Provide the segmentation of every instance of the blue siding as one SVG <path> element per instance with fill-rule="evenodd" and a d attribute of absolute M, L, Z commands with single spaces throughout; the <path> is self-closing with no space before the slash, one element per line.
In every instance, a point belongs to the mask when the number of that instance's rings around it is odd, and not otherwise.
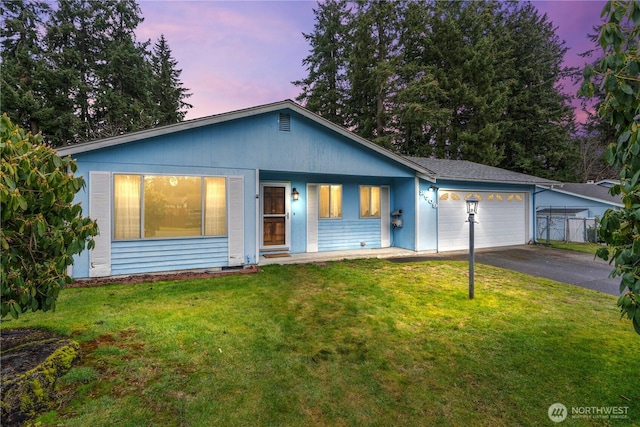
<path fill-rule="evenodd" d="M 319 250 L 358 249 L 363 241 L 367 248 L 379 248 L 381 243 L 381 222 L 392 218 L 359 219 L 359 185 L 390 186 L 391 210 L 402 208 L 405 212 L 405 228 L 391 235 L 392 246 L 395 238 L 404 247 L 413 248 L 415 240 L 415 198 L 399 200 L 415 192 L 415 171 L 407 166 L 289 109 L 280 110 L 152 137 L 93 151 L 74 154 L 79 166 L 78 175 L 84 175 L 90 189 L 89 171 L 108 171 L 112 173 L 160 174 L 214 176 L 244 176 L 244 257 L 246 263 L 257 263 L 260 232 L 259 190 L 257 180 L 277 180 L 288 182 L 300 192 L 300 200 L 291 204 L 291 253 L 306 252 L 306 183 L 338 183 L 343 185 L 343 218 L 339 221 L 319 222 Z M 111 249 L 112 275 L 227 266 L 227 239 L 194 238 L 190 239 L 132 241 L 113 241 Z M 86 251 L 75 258 L 74 277 L 86 277 L 89 273 L 89 255 Z M 278 117 L 280 112 L 291 114 L 291 132 L 278 131 Z M 89 198 L 86 191 L 81 191 L 76 198 L 88 212 Z M 401 187 L 403 196 L 395 196 Z"/>
<path fill-rule="evenodd" d="M 412 250 L 416 249 L 416 194 L 418 190 L 416 185 L 415 178 L 405 180 L 396 180 L 395 186 L 396 190 L 392 197 L 391 206 L 391 212 L 398 209 L 403 209 L 402 219 L 403 223 L 403 228 L 392 228 L 391 233 L 391 240 L 392 246 L 399 247 Z M 385 220 L 391 221 L 391 217 Z"/>
<path fill-rule="evenodd" d="M 437 211 L 438 197 L 436 191 L 431 190 L 430 187 L 435 184 L 420 179 L 419 186 L 417 207 L 418 211 L 418 245 L 417 250 L 422 251 L 432 251 L 437 250 L 438 246 L 438 234 L 437 236 L 438 224 Z M 423 195 L 419 194 L 422 190 Z"/>
<path fill-rule="evenodd" d="M 183 239 L 161 240 L 119 241 L 113 241 L 111 249 L 112 275 L 119 275 L 165 271 L 219 267 L 226 266 L 228 262 L 227 237 L 218 238 Z"/>
<path fill-rule="evenodd" d="M 121 168 L 130 163 L 153 166 L 160 165 L 164 172 L 173 167 L 190 167 L 196 174 L 199 169 L 221 168 L 256 169 L 264 171 L 286 171 L 291 172 L 386 177 L 414 177 L 413 170 L 390 159 L 297 114 L 292 114 L 291 132 L 278 131 L 278 111 L 241 119 L 156 137 L 109 148 L 73 155 L 81 162 L 92 162 L 108 164 L 107 169 Z"/>
<path fill-rule="evenodd" d="M 614 205 L 585 198 L 548 190 L 537 192 L 535 200 L 536 210 L 553 207 L 557 209 L 566 208 L 585 209 L 587 218 L 602 217 L 605 211 L 610 208 L 614 209 L 618 209 L 618 207 Z"/>
<path fill-rule="evenodd" d="M 362 248 L 361 242 L 366 242 L 365 248 L 380 248 L 381 234 L 381 226 L 380 219 L 368 219 L 366 220 L 320 220 L 318 224 L 318 251 L 325 251 L 336 250 L 357 249 Z"/>

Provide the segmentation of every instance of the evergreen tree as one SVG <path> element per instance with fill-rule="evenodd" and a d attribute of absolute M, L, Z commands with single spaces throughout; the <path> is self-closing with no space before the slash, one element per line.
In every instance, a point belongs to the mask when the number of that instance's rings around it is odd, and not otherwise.
<path fill-rule="evenodd" d="M 399 32 L 396 3 L 382 0 L 372 1 L 360 0 L 348 28 L 352 31 L 349 33 L 347 75 L 350 87 L 350 93 L 346 101 L 346 118 L 347 126 L 354 129 L 358 134 L 382 145 L 390 146 L 391 99 L 394 94 L 395 63 L 397 54 L 397 40 Z"/>
<path fill-rule="evenodd" d="M 428 53 L 430 48 L 431 10 L 421 3 L 409 2 L 401 11 L 401 19 L 404 29 L 399 38 L 401 52 L 398 59 L 398 90 L 394 99 L 394 114 L 397 133 L 393 146 L 398 152 L 408 155 L 427 157 L 435 156 L 435 139 L 439 130 L 445 129 L 452 113 L 451 109 L 446 107 L 447 93 L 436 77 L 437 70 L 435 65 L 430 62 Z"/>
<path fill-rule="evenodd" d="M 179 78 L 182 70 L 177 69 L 177 61 L 172 57 L 171 50 L 164 36 L 162 34 L 160 38 L 155 44 L 151 60 L 151 65 L 154 79 L 152 84 L 153 90 L 152 95 L 152 99 L 156 109 L 156 125 L 163 125 L 175 123 L 183 121 L 187 110 L 193 106 L 184 101 L 190 96 L 189 89 L 183 88 Z"/>
<path fill-rule="evenodd" d="M 311 52 L 302 62 L 308 72 L 308 76 L 304 79 L 293 82 L 294 85 L 301 87 L 302 92 L 295 100 L 303 102 L 308 109 L 339 125 L 345 125 L 344 113 L 347 89 L 346 74 L 346 67 L 347 61 L 345 49 L 345 42 L 349 34 L 345 31 L 349 12 L 346 7 L 346 0 L 330 0 L 319 5 L 314 11 L 316 22 L 313 33 L 303 35 L 312 47 Z"/>
<path fill-rule="evenodd" d="M 46 132 L 53 145 L 71 144 L 97 138 L 99 133 L 95 107 L 99 86 L 97 68 L 106 61 L 104 54 L 106 47 L 104 33 L 108 17 L 103 3 L 89 0 L 60 0 L 47 26 L 46 43 L 52 70 L 47 87 L 47 101 L 53 113 Z"/>
<path fill-rule="evenodd" d="M 137 43 L 134 31 L 143 20 L 140 9 L 135 0 L 110 0 L 102 3 L 106 13 L 105 29 L 102 34 L 105 47 L 102 58 L 96 70 L 98 81 L 95 103 L 97 131 L 97 137 L 108 137 L 151 127 L 155 124 L 156 108 L 152 101 L 153 74 L 148 56 L 147 47 L 150 42 Z"/>
<path fill-rule="evenodd" d="M 563 94 L 558 82 L 573 71 L 561 66 L 566 47 L 558 39 L 551 24 L 529 4 L 505 3 L 494 0 L 467 1 L 408 1 L 400 2 L 358 2 L 342 19 L 347 25 L 333 26 L 333 40 L 342 40 L 345 49 L 347 85 L 344 93 L 334 92 L 342 109 L 334 109 L 342 116 L 335 119 L 360 135 L 405 154 L 469 160 L 552 178 L 566 179 L 574 175 L 578 158 L 576 144 L 570 139 L 573 119 L 568 97 Z M 331 58 L 331 39 L 320 45 L 315 31 L 309 59 Z M 303 81 L 306 88 L 320 87 L 325 78 L 311 72 Z M 334 115 L 319 102 L 311 105 L 322 115 Z M 305 88 L 299 99 L 311 103 L 312 99 Z"/>
<path fill-rule="evenodd" d="M 36 0 L 1 0 L 3 24 L 0 36 L 2 46 L 1 101 L 0 107 L 16 122 L 36 133 L 41 130 L 46 136 L 46 142 L 54 146 L 75 143 L 183 120 L 187 109 L 192 107 L 184 101 L 189 95 L 178 80 L 180 74 L 164 36 L 154 53 L 147 51 L 151 41 L 140 43 L 136 40 L 134 31 L 142 21 L 141 12 L 135 0 L 59 0 L 55 6 Z"/>
<path fill-rule="evenodd" d="M 31 1 L 1 0 L 0 5 L 3 25 L 0 31 L 0 37 L 2 49 L 2 65 L 0 75 L 0 97 L 2 111 L 7 113 L 12 121 L 36 134 L 40 131 L 44 106 L 43 91 L 43 79 L 48 72 L 46 62 L 44 62 L 44 52 L 42 38 L 39 32 L 50 11 L 48 3 L 41 1 Z"/>
<path fill-rule="evenodd" d="M 505 28 L 512 54 L 512 65 L 501 74 L 511 79 L 506 98 L 507 102 L 504 119 L 510 124 L 505 127 L 498 143 L 505 147 L 505 156 L 499 166 L 511 170 L 543 177 L 571 181 L 575 180 L 577 171 L 575 165 L 579 164 L 578 146 L 571 136 L 574 131 L 573 111 L 570 105 L 571 98 L 562 92 L 561 80 L 575 75 L 577 70 L 563 66 L 563 58 L 568 49 L 555 33 L 555 28 L 545 15 L 541 16 L 535 7 L 529 3 L 513 3 L 506 17 Z"/>

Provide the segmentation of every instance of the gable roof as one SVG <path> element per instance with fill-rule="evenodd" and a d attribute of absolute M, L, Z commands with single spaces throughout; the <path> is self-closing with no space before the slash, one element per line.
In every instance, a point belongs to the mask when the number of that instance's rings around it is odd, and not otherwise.
<path fill-rule="evenodd" d="M 509 184 L 552 185 L 560 184 L 560 182 L 511 171 L 464 160 L 458 160 L 440 159 L 417 157 L 406 157 L 411 161 L 420 165 L 434 172 L 437 179 L 463 180 L 465 181 Z"/>
<path fill-rule="evenodd" d="M 419 164 L 413 162 L 355 134 L 340 126 L 306 109 L 290 100 L 282 101 L 230 112 L 205 117 L 126 134 L 57 148 L 57 152 L 61 156 L 77 154 L 116 146 L 164 135 L 212 125 L 267 113 L 280 111 L 288 109 L 337 133 L 363 146 L 415 171 L 418 176 L 431 182 L 435 182 L 435 177 L 432 171 Z"/>
<path fill-rule="evenodd" d="M 547 188 L 550 190 L 558 193 L 565 194 L 590 200 L 609 204 L 620 207 L 624 206 L 620 196 L 612 196 L 609 192 L 609 187 L 595 183 L 563 183 L 560 187 Z"/>

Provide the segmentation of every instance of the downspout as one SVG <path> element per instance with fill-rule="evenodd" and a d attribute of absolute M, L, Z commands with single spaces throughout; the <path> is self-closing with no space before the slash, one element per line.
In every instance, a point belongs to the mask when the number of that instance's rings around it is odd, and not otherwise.
<path fill-rule="evenodd" d="M 259 260 L 260 256 L 259 252 L 260 240 L 260 195 L 259 191 L 260 187 L 259 182 L 260 181 L 259 174 L 259 169 L 255 169 L 255 189 L 256 193 L 255 200 L 255 247 L 256 265 L 259 265 Z"/>
<path fill-rule="evenodd" d="M 415 218 L 415 223 L 414 246 L 414 250 L 418 253 L 420 246 L 419 247 L 420 237 L 420 209 L 419 182 L 419 178 L 416 176 L 414 179 L 414 193 L 415 213 L 416 211 Z"/>

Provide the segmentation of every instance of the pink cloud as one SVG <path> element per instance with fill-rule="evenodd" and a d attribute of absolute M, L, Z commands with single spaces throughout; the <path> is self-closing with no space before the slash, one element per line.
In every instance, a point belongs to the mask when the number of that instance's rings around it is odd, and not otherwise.
<path fill-rule="evenodd" d="M 305 75 L 301 63 L 308 52 L 308 46 L 301 33 L 312 31 L 313 25 L 313 2 L 247 1 L 141 1 L 140 5 L 146 21 L 138 27 L 138 38 L 156 40 L 161 34 L 165 35 L 179 68 L 183 70 L 181 77 L 183 84 L 194 94 L 188 101 L 195 106 L 189 112 L 187 118 L 195 118 L 294 97 L 299 92 L 290 82 L 301 78 Z"/>

